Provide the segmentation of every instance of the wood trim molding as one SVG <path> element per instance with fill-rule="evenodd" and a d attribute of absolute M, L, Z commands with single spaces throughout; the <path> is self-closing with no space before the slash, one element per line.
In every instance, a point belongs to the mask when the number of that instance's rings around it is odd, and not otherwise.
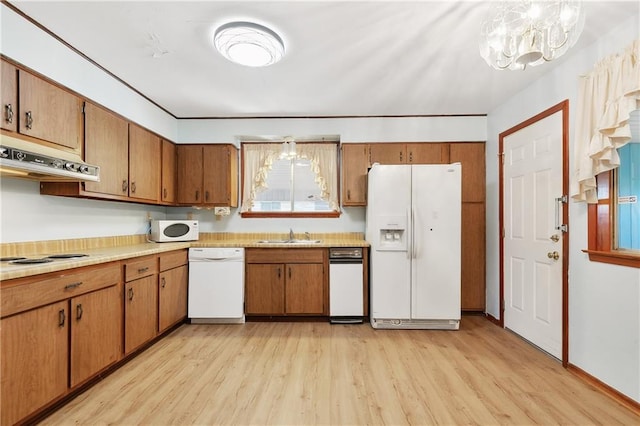
<path fill-rule="evenodd" d="M 567 364 L 567 370 L 574 374 L 584 381 L 596 388 L 601 392 L 635 413 L 640 416 L 640 403 L 623 394 L 585 371 L 578 367 L 572 364 Z"/>

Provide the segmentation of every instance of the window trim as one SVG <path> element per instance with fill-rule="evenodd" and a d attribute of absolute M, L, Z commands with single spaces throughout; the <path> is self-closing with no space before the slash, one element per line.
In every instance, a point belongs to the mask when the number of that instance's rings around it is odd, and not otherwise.
<path fill-rule="evenodd" d="M 342 215 L 341 192 L 341 173 L 340 150 L 340 141 L 330 141 L 310 140 L 299 143 L 331 143 L 336 145 L 336 168 L 337 190 L 338 210 L 333 211 L 311 212 L 259 212 L 247 211 L 239 213 L 241 218 L 338 218 Z M 240 151 L 241 167 L 240 173 L 241 173 L 240 185 L 241 203 L 244 201 L 244 177 L 245 173 L 244 150 L 244 142 L 242 142 Z"/>
<path fill-rule="evenodd" d="M 614 171 L 608 171 L 599 174 L 596 179 L 597 184 L 598 204 L 588 204 L 588 249 L 581 250 L 588 254 L 590 261 L 640 268 L 640 253 L 635 251 L 612 249 L 612 227 L 615 222 L 612 218 L 615 213 L 615 207 L 613 203 L 615 199 Z"/>

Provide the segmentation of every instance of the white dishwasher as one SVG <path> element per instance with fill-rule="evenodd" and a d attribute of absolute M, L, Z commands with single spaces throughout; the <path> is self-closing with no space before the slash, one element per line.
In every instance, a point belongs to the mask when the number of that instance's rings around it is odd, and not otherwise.
<path fill-rule="evenodd" d="M 244 248 L 189 248 L 189 257 L 188 317 L 192 323 L 244 323 Z"/>

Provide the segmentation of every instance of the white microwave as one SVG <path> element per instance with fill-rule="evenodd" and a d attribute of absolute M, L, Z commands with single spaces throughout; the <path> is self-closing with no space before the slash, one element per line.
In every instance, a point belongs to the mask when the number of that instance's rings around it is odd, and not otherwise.
<path fill-rule="evenodd" d="M 155 242 L 170 242 L 193 241 L 198 240 L 199 236 L 198 224 L 198 220 L 152 220 L 151 222 L 150 239 Z"/>

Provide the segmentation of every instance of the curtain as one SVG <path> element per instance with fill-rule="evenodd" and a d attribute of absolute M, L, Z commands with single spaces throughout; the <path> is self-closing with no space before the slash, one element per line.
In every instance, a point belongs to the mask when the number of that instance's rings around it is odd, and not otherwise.
<path fill-rule="evenodd" d="M 640 108 L 640 39 L 637 39 L 622 52 L 600 60 L 588 75 L 580 77 L 577 104 L 577 120 L 574 158 L 576 166 L 571 184 L 571 195 L 574 200 L 597 204 L 596 181 L 597 174 L 617 168 L 620 163 L 617 149 L 625 145 L 632 138 L 628 121 L 631 112 Z"/>
<path fill-rule="evenodd" d="M 267 187 L 266 180 L 269 171 L 273 163 L 279 156 L 281 152 L 281 145 L 272 143 L 262 144 L 244 144 L 243 169 L 244 169 L 243 180 L 243 196 L 241 212 L 246 212 L 250 211 L 257 194 Z"/>
<path fill-rule="evenodd" d="M 266 183 L 268 174 L 272 167 L 273 162 L 279 158 L 283 146 L 279 143 L 249 143 L 243 145 L 244 152 L 243 159 L 243 167 L 244 171 L 243 180 L 243 196 L 241 212 L 250 212 L 257 194 L 268 187 Z M 331 143 L 301 143 L 296 145 L 296 150 L 298 157 L 308 159 L 315 176 L 315 182 L 321 190 L 321 198 L 328 202 L 330 209 L 339 210 L 337 172 L 337 144 Z"/>
<path fill-rule="evenodd" d="M 311 143 L 297 144 L 297 152 L 300 157 L 308 159 L 311 165 L 311 169 L 315 175 L 315 181 L 318 185 L 321 191 L 320 197 L 327 202 L 332 210 L 339 210 L 338 194 L 337 171 L 337 144 L 330 143 L 315 144 Z"/>

